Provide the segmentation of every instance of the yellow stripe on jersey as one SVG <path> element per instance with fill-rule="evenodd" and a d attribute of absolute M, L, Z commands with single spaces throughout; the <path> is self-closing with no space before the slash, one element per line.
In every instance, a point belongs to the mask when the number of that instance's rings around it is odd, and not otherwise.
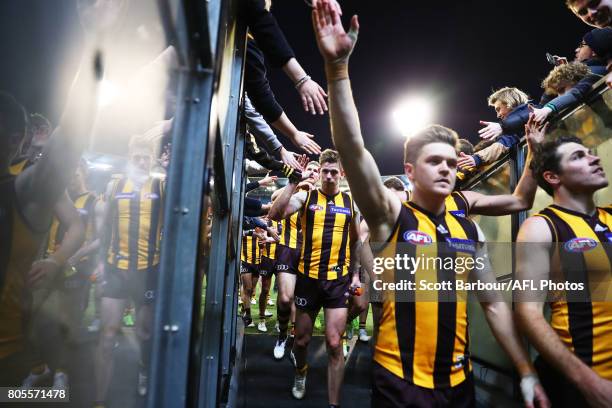
<path fill-rule="evenodd" d="M 281 228 L 279 236 L 280 239 L 279 244 L 286 246 L 293 249 L 297 249 L 299 245 L 300 237 L 300 219 L 299 212 L 297 212 L 284 219 L 280 222 Z"/>
<path fill-rule="evenodd" d="M 150 178 L 138 191 L 131 180 L 125 178 L 117 180 L 110 199 L 112 228 L 111 237 L 107 254 L 107 261 L 118 268 L 125 270 L 142 270 L 159 264 L 160 239 L 163 220 L 163 189 L 162 182 L 156 178 Z"/>
<path fill-rule="evenodd" d="M 275 241 L 270 243 L 266 243 L 263 248 L 261 256 L 273 260 L 275 259 L 276 250 L 278 245 Z"/>
<path fill-rule="evenodd" d="M 458 293 L 453 290 L 439 291 L 421 291 L 417 283 L 417 291 L 385 293 L 383 297 L 383 311 L 375 350 L 374 359 L 392 373 L 418 386 L 433 389 L 441 389 L 455 386 L 463 382 L 471 370 L 468 347 L 468 323 L 465 293 Z M 475 248 L 478 237 L 476 227 L 467 217 L 465 203 L 459 195 L 452 203 L 448 202 L 444 213 L 439 216 L 432 215 L 412 203 L 405 203 L 400 212 L 396 226 L 389 242 L 378 256 L 394 259 L 396 255 L 427 259 L 456 259 L 473 255 L 462 250 L 466 245 Z M 398 282 L 406 280 L 416 283 L 422 280 L 432 283 L 465 279 L 469 271 L 458 275 L 454 269 L 443 268 L 433 264 L 420 265 L 416 271 L 386 271 L 382 276 L 386 282 Z"/>
<path fill-rule="evenodd" d="M 246 235 L 248 236 L 243 236 L 241 246 L 241 261 L 254 265 L 258 265 L 260 263 L 260 259 L 261 255 L 257 237 L 250 235 Z"/>
<path fill-rule="evenodd" d="M 612 215 L 609 208 L 598 208 L 595 216 L 591 217 L 555 205 L 551 205 L 536 215 L 545 219 L 551 230 L 553 236 L 559 243 L 552 255 L 551 266 L 551 279 L 585 284 L 584 298 L 569 302 L 564 295 L 561 300 L 551 302 L 551 325 L 563 343 L 596 372 L 605 379 L 612 380 L 612 301 L 610 297 L 612 292 L 612 273 L 610 249 L 600 244 L 609 245 L 612 234 Z"/>
<path fill-rule="evenodd" d="M 349 234 L 350 224 L 354 214 L 354 210 L 351 195 L 341 192 L 333 196 L 327 196 L 318 189 L 309 192 L 304 206 L 301 211 L 301 255 L 298 267 L 299 272 L 311 278 L 323 280 L 334 280 L 348 274 L 348 268 L 350 264 L 350 253 Z"/>

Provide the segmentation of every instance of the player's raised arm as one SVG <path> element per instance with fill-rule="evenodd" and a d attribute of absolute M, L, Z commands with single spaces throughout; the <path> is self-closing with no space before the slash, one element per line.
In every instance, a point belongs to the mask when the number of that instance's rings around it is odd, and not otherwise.
<path fill-rule="evenodd" d="M 353 98 L 348 72 L 348 61 L 356 43 L 359 26 L 357 16 L 353 16 L 349 33 L 345 32 L 337 10 L 329 0 L 313 1 L 313 25 L 319 49 L 324 59 L 327 79 L 333 142 L 340 155 L 342 164 L 353 196 L 369 225 L 377 228 L 381 235 L 390 233 L 401 207 L 400 201 L 383 186 L 377 166 L 372 156 L 365 148 L 356 107 Z"/>

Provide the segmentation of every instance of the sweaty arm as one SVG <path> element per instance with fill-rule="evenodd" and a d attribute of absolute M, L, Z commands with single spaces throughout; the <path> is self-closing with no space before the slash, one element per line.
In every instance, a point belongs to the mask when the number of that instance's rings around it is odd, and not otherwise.
<path fill-rule="evenodd" d="M 306 201 L 307 193 L 302 191 L 294 194 L 297 187 L 296 183 L 289 183 L 278 196 L 274 201 L 268 213 L 268 218 L 269 218 L 275 221 L 279 221 L 293 214 L 301 209 Z"/>
<path fill-rule="evenodd" d="M 607 388 L 608 398 L 612 397 L 612 382 L 605 380 L 599 376 L 564 345 L 557 334 L 552 328 L 546 319 L 543 312 L 545 293 L 530 294 L 533 299 L 528 298 L 516 303 L 515 313 L 518 325 L 543 358 L 552 366 L 562 373 L 584 393 L 589 401 L 601 400 L 598 391 Z M 551 272 L 550 249 L 552 243 L 552 234 L 545 220 L 541 217 L 531 217 L 522 224 L 517 237 L 516 268 L 517 279 L 538 281 L 549 278 Z"/>

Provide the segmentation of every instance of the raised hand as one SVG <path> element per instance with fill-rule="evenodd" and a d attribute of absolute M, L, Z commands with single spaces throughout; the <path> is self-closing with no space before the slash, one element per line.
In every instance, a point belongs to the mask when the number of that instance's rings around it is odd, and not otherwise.
<path fill-rule="evenodd" d="M 479 135 L 482 139 L 486 140 L 490 140 L 495 138 L 501 135 L 503 131 L 501 125 L 496 122 L 492 122 L 480 121 L 480 124 L 484 126 L 483 128 L 478 131 Z"/>
<path fill-rule="evenodd" d="M 311 140 L 315 137 L 311 134 L 301 131 L 297 131 L 294 135 L 292 140 L 295 145 L 305 152 L 311 154 L 320 154 L 321 150 L 320 146 L 313 140 Z"/>
<path fill-rule="evenodd" d="M 314 8 L 312 14 L 313 26 L 319 49 L 326 63 L 347 63 L 356 43 L 359 29 L 359 25 L 357 16 L 353 16 L 351 20 L 351 26 L 348 34 L 344 29 L 337 8 L 333 6 L 332 1 L 328 0 L 313 0 L 313 6 Z"/>
<path fill-rule="evenodd" d="M 466 168 L 475 167 L 476 163 L 474 159 L 471 155 L 468 155 L 463 152 L 459 152 L 459 157 L 457 163 L 458 167 L 462 168 Z"/>
<path fill-rule="evenodd" d="M 535 145 L 543 143 L 545 136 L 547 130 L 549 125 L 548 121 L 543 127 L 537 122 L 536 117 L 534 113 L 530 113 L 528 121 L 525 125 L 525 135 L 528 147 L 532 152 Z"/>

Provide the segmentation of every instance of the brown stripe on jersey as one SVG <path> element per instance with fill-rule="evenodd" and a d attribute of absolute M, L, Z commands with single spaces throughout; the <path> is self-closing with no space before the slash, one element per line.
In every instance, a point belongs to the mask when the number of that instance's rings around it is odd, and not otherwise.
<path fill-rule="evenodd" d="M 582 299 L 577 299 L 568 291 L 567 298 L 568 302 L 566 304 L 568 312 L 569 330 L 572 340 L 575 354 L 586 364 L 591 366 L 593 359 L 593 320 L 592 305 L 590 302 L 590 295 L 588 289 L 578 296 Z M 565 280 L 572 282 L 585 284 L 584 288 L 588 288 L 588 270 L 582 253 L 575 253 L 569 252 L 563 249 L 563 244 L 559 248 L 559 253 L 563 275 Z M 577 237 L 572 227 L 565 222 L 557 213 L 551 211 L 551 217 L 563 243 Z"/>
<path fill-rule="evenodd" d="M 348 243 L 350 228 L 350 223 L 343 229 L 342 236 L 338 258 L 338 265 L 340 266 L 345 265 L 350 258 L 353 254 L 350 253 L 351 249 Z M 350 197 L 347 193 L 342 192 L 343 204 L 345 208 L 351 208 L 352 218 L 354 215 L 354 209 L 352 201 Z M 348 256 L 347 255 L 347 250 L 349 251 Z"/>
<path fill-rule="evenodd" d="M 315 211 L 309 211 L 310 205 L 317 203 L 318 197 L 318 190 L 315 190 L 308 193 L 307 199 L 303 211 L 303 216 L 305 219 L 302 227 L 303 229 L 302 261 L 303 265 L 302 273 L 303 273 L 309 276 L 310 265 L 312 256 L 313 236 L 314 224 Z"/>
<path fill-rule="evenodd" d="M 141 219 L 140 215 L 141 197 L 141 191 L 136 192 L 134 189 L 133 183 L 131 183 L 130 189 L 133 196 L 130 200 L 129 205 L 129 219 L 128 242 L 127 253 L 128 251 L 129 263 L 127 269 L 132 269 L 137 270 L 138 266 L 140 225 Z"/>
<path fill-rule="evenodd" d="M 451 386 L 450 378 L 451 370 L 453 363 L 453 354 L 455 343 L 457 318 L 456 315 L 457 306 L 456 301 L 456 294 L 454 290 L 438 290 L 438 304 L 437 327 L 438 339 L 436 346 L 436 356 L 434 362 L 434 388 L 445 388 Z M 438 252 L 437 256 L 442 259 L 451 258 L 456 258 L 456 253 L 453 253 L 447 246 L 445 236 L 436 227 L 436 240 L 438 247 Z M 454 270 L 446 270 L 443 265 L 438 265 L 442 267 L 437 268 L 437 282 L 450 281 L 454 282 L 455 278 L 454 274 Z M 438 219 L 438 225 L 442 225 L 449 232 L 450 228 L 444 220 Z"/>
<path fill-rule="evenodd" d="M 411 381 L 414 373 L 414 350 L 416 338 L 416 310 L 414 298 L 414 291 L 408 291 L 408 298 L 398 298 L 402 293 L 402 291 L 395 291 L 395 325 L 397 329 L 397 339 L 404 376 L 404 378 Z M 418 221 L 413 212 L 409 211 L 407 207 L 402 206 L 400 213 L 400 222 L 397 228 L 397 242 L 404 242 L 401 236 L 402 232 L 412 230 L 418 229 Z M 395 282 L 399 282 L 404 279 L 414 282 L 415 278 L 415 274 L 409 272 L 402 277 L 396 270 L 394 274 Z M 416 258 L 416 246 L 412 245 L 408 246 L 406 252 L 409 257 Z"/>
<path fill-rule="evenodd" d="M 242 237 L 241 248 L 241 260 L 245 262 L 246 262 L 247 258 L 247 237 L 245 236 Z"/>
<path fill-rule="evenodd" d="M 326 203 L 325 210 L 325 214 L 322 239 L 321 242 L 321 253 L 319 261 L 318 279 L 328 279 L 328 275 L 331 252 L 334 236 L 334 227 L 336 219 L 336 214 L 330 211 L 328 206 Z M 321 193 L 325 197 L 325 201 L 333 200 L 335 205 L 335 197 L 330 197 Z"/>
<path fill-rule="evenodd" d="M 111 244 L 112 256 L 115 258 L 110 261 L 117 267 L 119 262 L 120 240 L 120 223 L 121 221 L 119 215 L 119 200 L 115 197 L 117 193 L 122 192 L 127 181 L 124 177 L 116 183 L 112 191 L 111 197 L 109 198 L 111 201 L 111 218 L 112 222 L 111 241 L 110 246 Z"/>
<path fill-rule="evenodd" d="M 160 226 L 161 216 L 161 199 L 162 201 L 160 185 L 161 181 L 157 178 L 155 178 L 151 186 L 151 193 L 153 196 L 150 200 L 152 204 L 149 223 L 150 223 L 148 242 L 148 254 L 147 267 L 149 268 L 153 267 L 153 263 L 159 242 L 158 230 Z"/>

